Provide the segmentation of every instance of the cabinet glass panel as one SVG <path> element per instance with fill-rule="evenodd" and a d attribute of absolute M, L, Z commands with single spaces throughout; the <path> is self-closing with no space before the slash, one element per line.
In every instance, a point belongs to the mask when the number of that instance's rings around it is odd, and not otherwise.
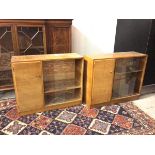
<path fill-rule="evenodd" d="M 142 66 L 143 62 L 143 59 L 141 58 L 132 58 L 128 59 L 117 59 L 116 61 L 116 65 L 115 72 L 118 73 L 126 73 L 133 72 L 142 71 L 143 65 Z"/>
<path fill-rule="evenodd" d="M 58 102 L 64 102 L 73 100 L 80 99 L 80 93 L 82 85 L 81 82 L 81 76 L 82 61 L 80 60 L 76 60 L 72 59 L 74 60 L 59 60 L 47 61 L 43 61 L 43 73 L 44 85 L 45 101 L 46 104 L 54 104 Z"/>
<path fill-rule="evenodd" d="M 139 93 L 140 81 L 141 76 L 142 74 L 142 70 L 144 63 L 144 59 L 142 58 L 131 58 L 129 59 L 117 59 L 116 62 L 115 72 L 114 79 L 113 89 L 112 98 L 119 98 L 133 95 Z"/>
<path fill-rule="evenodd" d="M 2 26 L 4 27 L 0 27 L 0 88 L 7 86 L 13 85 L 12 82 L 11 64 L 11 58 L 14 54 L 13 48 L 12 35 L 11 26 Z"/>
<path fill-rule="evenodd" d="M 44 33 L 43 31 L 43 27 L 33 27 L 23 26 L 19 26 L 21 27 L 17 27 L 18 35 L 18 39 L 20 55 L 31 55 L 40 54 L 44 54 L 44 49 L 45 51 L 44 47 L 43 34 Z"/>

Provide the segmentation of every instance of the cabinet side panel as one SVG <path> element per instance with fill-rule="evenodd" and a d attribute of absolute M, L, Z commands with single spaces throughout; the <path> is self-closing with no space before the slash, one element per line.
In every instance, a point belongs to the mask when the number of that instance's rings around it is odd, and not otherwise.
<path fill-rule="evenodd" d="M 15 87 L 16 96 L 17 100 L 17 104 L 19 112 L 24 112 L 33 110 L 37 110 L 43 108 L 44 99 L 43 94 L 43 82 L 42 71 L 42 67 L 41 62 L 37 61 L 35 62 L 31 62 L 13 63 L 12 65 L 13 75 Z"/>
<path fill-rule="evenodd" d="M 140 80 L 139 93 L 141 93 L 141 91 L 142 87 L 145 74 L 147 61 L 148 57 L 147 54 L 143 59 L 145 59 L 142 61 L 144 61 L 142 65 L 143 67 L 142 75 Z"/>
<path fill-rule="evenodd" d="M 83 101 L 88 105 L 86 106 L 90 107 L 92 99 L 92 81 L 93 65 L 93 60 L 89 58 L 86 58 L 85 56 L 84 61 L 84 74 L 83 91 L 84 89 L 83 94 Z"/>
<path fill-rule="evenodd" d="M 111 100 L 112 90 L 113 80 L 114 74 L 115 60 L 113 59 L 104 59 L 102 60 L 95 60 L 94 63 L 93 81 L 92 94 L 92 104 L 96 104 L 105 102 L 109 102 Z"/>

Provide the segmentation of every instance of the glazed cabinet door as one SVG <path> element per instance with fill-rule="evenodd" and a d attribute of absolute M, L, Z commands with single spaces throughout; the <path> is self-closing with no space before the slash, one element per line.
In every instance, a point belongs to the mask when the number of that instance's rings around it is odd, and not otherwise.
<path fill-rule="evenodd" d="M 53 27 L 49 27 L 49 31 L 47 32 L 49 32 L 48 37 L 49 42 L 48 43 L 50 47 L 50 51 L 52 51 L 52 53 L 67 53 L 71 51 L 71 45 L 70 41 L 71 43 L 70 34 L 71 36 L 70 31 L 70 27 L 63 27 L 51 26 Z"/>
<path fill-rule="evenodd" d="M 1 23 L 0 28 L 0 90 L 4 90 L 13 89 L 12 73 L 11 70 L 11 58 L 14 54 L 15 55 L 13 43 L 13 30 L 12 25 L 2 25 Z"/>
<path fill-rule="evenodd" d="M 41 25 L 16 25 L 15 27 L 16 31 L 17 45 L 17 50 L 19 55 L 33 55 L 42 54 L 46 53 L 46 41 L 45 30 L 45 26 Z"/>
<path fill-rule="evenodd" d="M 19 112 L 24 112 L 35 111 L 43 108 L 44 103 L 43 90 L 43 86 L 42 67 L 42 63 L 39 61 L 34 61 L 36 62 L 31 62 L 13 63 L 12 65 L 13 75 L 15 88 L 17 103 Z"/>
<path fill-rule="evenodd" d="M 93 79 L 92 92 L 92 104 L 96 104 L 105 102 L 109 102 L 111 100 L 112 90 L 113 80 L 115 64 L 115 60 L 113 59 L 105 59 L 103 60 L 95 60 L 94 63 Z"/>

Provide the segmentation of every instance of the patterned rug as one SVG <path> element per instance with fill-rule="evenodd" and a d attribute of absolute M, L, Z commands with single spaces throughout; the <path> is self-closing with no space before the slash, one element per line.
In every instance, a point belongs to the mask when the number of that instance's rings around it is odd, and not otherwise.
<path fill-rule="evenodd" d="M 88 110 L 84 105 L 76 106 L 65 109 L 53 110 L 40 113 L 37 113 L 20 117 L 17 112 L 15 104 L 16 103 L 15 99 L 9 99 L 7 100 L 0 101 L 0 135 L 146 135 L 155 134 L 155 120 L 154 120 L 142 111 L 132 104 L 132 102 L 122 103 L 118 105 L 104 106 L 100 108 L 95 108 Z"/>

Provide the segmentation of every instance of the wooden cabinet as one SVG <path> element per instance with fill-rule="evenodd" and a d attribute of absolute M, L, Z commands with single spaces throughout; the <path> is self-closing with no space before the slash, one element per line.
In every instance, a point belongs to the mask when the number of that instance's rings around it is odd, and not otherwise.
<path fill-rule="evenodd" d="M 50 20 L 46 21 L 46 27 L 47 43 L 47 50 L 49 54 L 52 50 L 52 53 L 66 53 L 71 52 L 71 28 L 72 20 L 67 20 L 67 19 L 65 20 L 58 20 L 52 21 Z"/>
<path fill-rule="evenodd" d="M 138 53 L 136 52 L 130 52 L 126 53 L 120 52 L 121 53 L 107 54 L 100 56 L 85 56 L 85 61 L 84 82 L 84 100 L 86 103 L 88 107 L 90 107 L 94 105 L 100 105 L 110 103 L 117 103 L 127 101 L 138 98 L 140 94 L 141 88 L 142 86 L 145 69 L 147 59 L 147 55 Z"/>
<path fill-rule="evenodd" d="M 8 90 L 13 89 L 12 75 L 10 66 L 11 58 L 14 55 L 34 55 L 50 53 L 63 53 L 70 52 L 71 50 L 71 28 L 72 20 L 70 19 L 55 19 L 53 20 L 0 20 L 0 90 Z"/>
<path fill-rule="evenodd" d="M 17 102 L 17 106 L 19 114 L 27 114 L 39 111 L 42 111 L 52 109 L 62 108 L 79 104 L 82 102 L 83 82 L 83 57 L 75 53 L 70 53 L 66 54 L 52 54 L 32 56 L 16 56 L 12 57 L 12 67 L 15 91 Z"/>
<path fill-rule="evenodd" d="M 0 25 L 0 89 L 2 90 L 6 90 L 12 88 L 13 82 L 12 78 L 11 65 L 10 60 L 11 62 L 11 57 L 14 55 L 16 55 L 14 48 L 13 37 L 14 37 L 13 34 L 13 26 L 9 24 L 4 24 Z"/>

